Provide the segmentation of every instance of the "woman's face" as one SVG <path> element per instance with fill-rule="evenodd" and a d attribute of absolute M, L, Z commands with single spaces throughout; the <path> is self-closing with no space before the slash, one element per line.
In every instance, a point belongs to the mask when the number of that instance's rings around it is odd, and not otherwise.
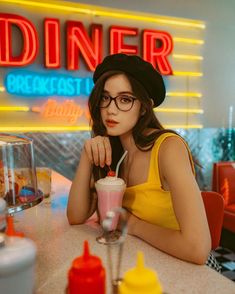
<path fill-rule="evenodd" d="M 132 91 L 131 85 L 127 77 L 123 74 L 119 74 L 111 77 L 107 79 L 104 86 L 103 97 L 100 105 L 104 104 L 110 99 L 109 97 L 113 98 L 119 96 L 116 101 L 120 105 L 122 109 L 129 109 L 130 106 L 132 108 L 127 111 L 123 111 L 119 109 L 116 105 L 114 100 L 111 100 L 111 103 L 105 108 L 100 108 L 102 121 L 107 130 L 108 135 L 115 136 L 120 136 L 125 134 L 131 132 L 133 128 L 136 124 L 139 118 L 140 114 L 141 104 L 139 100 L 135 99 L 132 106 L 132 99 L 128 99 L 131 97 L 136 98 Z"/>

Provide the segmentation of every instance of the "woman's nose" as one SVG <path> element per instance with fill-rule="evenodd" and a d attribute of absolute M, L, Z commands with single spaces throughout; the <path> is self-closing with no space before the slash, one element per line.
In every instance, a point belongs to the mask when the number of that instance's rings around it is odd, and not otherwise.
<path fill-rule="evenodd" d="M 110 113 L 117 113 L 118 109 L 116 105 L 114 100 L 113 99 L 107 108 L 107 111 Z"/>

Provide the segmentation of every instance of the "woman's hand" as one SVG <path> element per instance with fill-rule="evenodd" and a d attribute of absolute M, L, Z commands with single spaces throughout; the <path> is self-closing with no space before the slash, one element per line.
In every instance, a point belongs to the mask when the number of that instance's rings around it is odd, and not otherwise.
<path fill-rule="evenodd" d="M 84 148 L 89 159 L 91 163 L 101 167 L 103 168 L 106 165 L 110 166 L 112 161 L 112 151 L 110 141 L 108 137 L 102 136 L 97 136 L 95 137 L 85 141 Z"/>

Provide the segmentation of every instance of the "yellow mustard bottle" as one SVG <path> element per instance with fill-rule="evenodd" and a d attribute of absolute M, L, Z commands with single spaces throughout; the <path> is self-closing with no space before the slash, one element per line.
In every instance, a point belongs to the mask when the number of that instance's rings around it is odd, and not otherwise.
<path fill-rule="evenodd" d="M 118 289 L 118 293 L 121 294 L 162 294 L 162 288 L 157 276 L 156 272 L 149 268 L 146 268 L 144 264 L 144 258 L 143 253 L 139 251 L 137 254 L 137 262 L 136 267 L 131 269 L 124 274 L 124 276 L 123 280 L 120 284 Z"/>

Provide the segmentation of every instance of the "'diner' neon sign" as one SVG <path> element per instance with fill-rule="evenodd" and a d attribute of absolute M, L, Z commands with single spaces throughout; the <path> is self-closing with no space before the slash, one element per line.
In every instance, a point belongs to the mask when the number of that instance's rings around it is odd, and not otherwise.
<path fill-rule="evenodd" d="M 13 14 L 0 13 L 0 66 L 9 67 L 22 67 L 33 63 L 38 55 L 39 49 L 39 40 L 38 33 L 33 23 L 24 17 Z M 82 56 L 89 71 L 93 71 L 103 58 L 103 26 L 100 24 L 92 24 L 90 27 L 91 35 L 88 34 L 82 22 L 81 21 L 66 21 L 66 66 L 67 70 L 78 70 L 80 57 Z M 171 75 L 173 71 L 167 57 L 171 54 L 173 47 L 173 41 L 171 35 L 164 31 L 151 30 L 143 29 L 141 39 L 143 51 L 142 55 L 145 60 L 151 62 L 153 66 L 158 68 L 163 75 Z M 46 18 L 43 25 L 44 31 L 44 66 L 49 69 L 56 69 L 61 68 L 61 43 L 60 20 L 53 18 Z M 109 30 L 109 54 L 121 53 L 132 54 L 139 54 L 139 49 L 137 45 L 124 44 L 124 37 L 139 37 L 139 30 L 136 28 L 117 26 L 111 26 Z M 23 44 L 21 52 L 18 56 L 13 56 L 12 49 L 12 26 L 17 26 L 22 35 Z"/>

